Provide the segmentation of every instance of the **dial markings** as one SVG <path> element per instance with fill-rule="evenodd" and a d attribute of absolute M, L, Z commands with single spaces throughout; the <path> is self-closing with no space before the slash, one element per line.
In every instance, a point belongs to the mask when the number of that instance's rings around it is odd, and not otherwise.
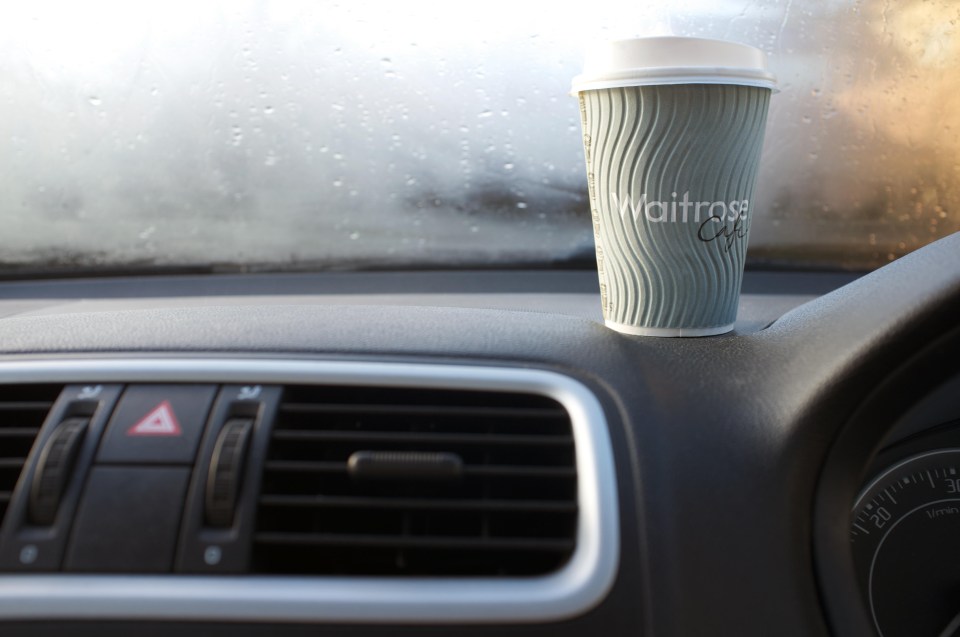
<path fill-rule="evenodd" d="M 852 555 L 860 588 L 879 637 L 911 637 L 922 634 L 937 634 L 956 614 L 950 592 L 960 579 L 960 564 L 945 556 L 955 555 L 960 546 L 960 449 L 938 449 L 905 458 L 878 473 L 862 490 L 853 507 L 849 533 Z"/>

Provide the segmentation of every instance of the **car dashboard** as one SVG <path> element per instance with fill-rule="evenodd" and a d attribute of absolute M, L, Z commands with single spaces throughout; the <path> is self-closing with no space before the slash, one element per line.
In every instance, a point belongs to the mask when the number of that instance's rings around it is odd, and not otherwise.
<path fill-rule="evenodd" d="M 960 236 L 954 234 L 867 275 L 785 271 L 747 272 L 736 330 L 725 336 L 682 339 L 629 337 L 602 327 L 595 271 L 450 271 L 221 275 L 11 281 L 0 285 L 0 618 L 3 635 L 119 634 L 368 635 L 573 635 L 596 631 L 617 636 L 951 634 L 950 569 L 924 576 L 947 560 L 948 543 L 930 520 L 953 524 L 953 455 L 960 446 Z M 901 562 L 924 548 L 921 571 Z"/>

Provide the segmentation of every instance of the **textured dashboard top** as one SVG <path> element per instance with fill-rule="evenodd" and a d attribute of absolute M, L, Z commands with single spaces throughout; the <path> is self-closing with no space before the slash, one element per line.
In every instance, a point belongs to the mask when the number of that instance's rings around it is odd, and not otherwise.
<path fill-rule="evenodd" d="M 201 350 L 286 351 L 293 349 L 337 351 L 363 349 L 400 352 L 423 351 L 411 345 L 426 334 L 430 351 L 447 355 L 460 353 L 477 332 L 494 334 L 501 328 L 513 334 L 525 324 L 536 334 L 544 328 L 544 314 L 560 325 L 578 324 L 581 330 L 602 329 L 596 274 L 592 272 L 556 271 L 552 272 L 397 272 L 227 276 L 204 276 L 9 282 L 0 284 L 0 351 L 14 352 L 169 349 Z M 747 273 L 736 330 L 741 334 L 759 331 L 786 312 L 852 279 L 855 275 Z"/>

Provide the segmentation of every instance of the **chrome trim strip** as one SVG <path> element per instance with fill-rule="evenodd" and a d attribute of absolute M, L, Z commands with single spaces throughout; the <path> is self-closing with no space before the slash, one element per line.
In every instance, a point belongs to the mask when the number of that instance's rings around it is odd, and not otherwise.
<path fill-rule="evenodd" d="M 551 396 L 568 410 L 574 431 L 579 484 L 578 544 L 570 560 L 561 570 L 546 576 L 527 578 L 442 578 L 406 579 L 377 577 L 156 576 L 36 574 L 0 576 L 0 619 L 158 619 L 275 622 L 396 623 L 487 623 L 556 621 L 582 614 L 600 603 L 610 589 L 618 569 L 620 550 L 616 473 L 606 420 L 599 402 L 584 385 L 566 376 L 542 370 L 458 365 L 215 358 L 92 359 L 30 360 L 0 363 L 0 383 L 195 382 L 280 384 L 289 383 L 327 383 L 528 392 Z"/>

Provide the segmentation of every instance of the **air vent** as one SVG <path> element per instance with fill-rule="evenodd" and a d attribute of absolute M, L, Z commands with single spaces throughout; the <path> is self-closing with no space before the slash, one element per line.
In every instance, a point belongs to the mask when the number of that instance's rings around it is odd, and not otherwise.
<path fill-rule="evenodd" d="M 50 385 L 0 385 L 0 522 L 1 524 L 24 465 L 42 425 L 48 413 L 63 387 Z"/>
<path fill-rule="evenodd" d="M 578 513 L 574 444 L 569 416 L 559 403 L 540 395 L 419 389 L 293 386 L 285 389 L 264 469 L 253 551 L 253 571 L 272 574 L 525 576 L 549 573 L 562 567 L 575 548 Z"/>

